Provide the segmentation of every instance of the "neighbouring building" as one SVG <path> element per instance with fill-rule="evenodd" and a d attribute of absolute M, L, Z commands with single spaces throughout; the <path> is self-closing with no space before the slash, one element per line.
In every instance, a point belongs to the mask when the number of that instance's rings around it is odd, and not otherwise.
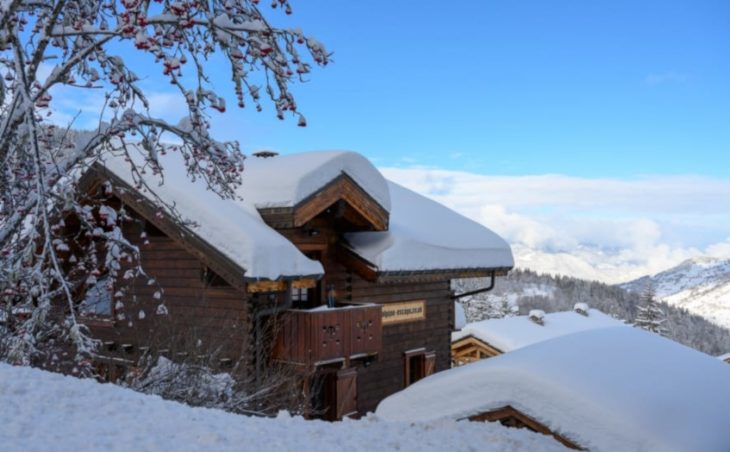
<path fill-rule="evenodd" d="M 730 451 L 727 414 L 730 410 L 730 367 L 715 358 L 639 328 L 621 326 L 586 330 L 534 343 L 502 355 L 442 372 L 385 399 L 376 410 L 377 417 L 385 420 L 404 422 L 428 422 L 443 419 L 499 422 L 508 426 L 525 428 L 553 436 L 569 448 L 614 451 L 644 450 L 679 451 Z"/>
<path fill-rule="evenodd" d="M 526 315 L 483 320 L 466 324 L 459 330 L 452 333 L 452 366 L 458 366 L 505 353 L 539 342 L 581 331 L 607 327 L 625 325 L 622 321 L 613 318 L 595 309 L 590 309 L 586 303 L 576 303 L 573 311 L 559 312 L 546 314 L 539 310 L 535 310 Z"/>
<path fill-rule="evenodd" d="M 176 357 L 215 352 L 221 366 L 244 366 L 253 374 L 264 373 L 269 366 L 283 363 L 300 370 L 305 388 L 316 377 L 320 387 L 310 389 L 313 402 L 328 420 L 373 410 L 382 399 L 430 374 L 450 368 L 454 309 L 450 284 L 451 278 L 503 276 L 514 265 L 510 246 L 495 233 L 441 205 L 388 180 L 363 156 L 350 152 L 312 152 L 284 156 L 267 154 L 247 159 L 239 200 L 224 200 L 206 188 L 204 181 L 189 182 L 178 153 L 170 152 L 160 160 L 164 169 L 164 185 L 152 173 L 138 175 L 167 205 L 174 206 L 180 217 L 171 214 L 171 209 L 153 206 L 151 195 L 132 176 L 123 158 L 109 157 L 82 177 L 81 185 L 88 196 L 114 208 L 123 208 L 131 220 L 123 225 L 124 234 L 140 247 L 145 276 L 104 282 L 104 271 L 97 278 L 101 283 L 77 292 L 86 309 L 85 322 L 104 343 L 98 360 L 107 362 L 110 378 L 136 365 L 141 356 L 154 351 Z M 120 306 L 135 308 L 131 317 L 118 312 Z"/>

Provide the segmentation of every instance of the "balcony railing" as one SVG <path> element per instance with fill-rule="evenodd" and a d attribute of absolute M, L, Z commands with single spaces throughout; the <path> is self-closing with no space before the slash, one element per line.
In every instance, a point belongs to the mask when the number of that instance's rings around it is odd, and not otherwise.
<path fill-rule="evenodd" d="M 382 341 L 382 306 L 369 304 L 352 304 L 330 308 L 323 307 L 307 310 L 288 310 L 280 316 L 277 339 L 273 354 L 274 359 L 304 365 L 313 365 L 342 358 L 352 359 L 376 354 L 381 351 Z"/>

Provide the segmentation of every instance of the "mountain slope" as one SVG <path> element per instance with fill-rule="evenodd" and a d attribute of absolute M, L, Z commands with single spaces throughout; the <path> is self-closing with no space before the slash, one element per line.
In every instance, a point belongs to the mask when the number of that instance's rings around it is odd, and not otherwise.
<path fill-rule="evenodd" d="M 701 257 L 687 260 L 672 268 L 652 276 L 646 276 L 621 285 L 625 289 L 638 294 L 650 285 L 654 287 L 657 297 L 668 304 L 686 309 L 691 312 L 707 318 L 724 327 L 730 327 L 730 259 L 722 259 L 706 257 Z"/>

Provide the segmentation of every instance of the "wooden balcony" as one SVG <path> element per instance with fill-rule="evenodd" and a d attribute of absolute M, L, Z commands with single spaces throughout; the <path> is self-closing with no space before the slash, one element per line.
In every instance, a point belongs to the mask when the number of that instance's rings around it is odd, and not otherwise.
<path fill-rule="evenodd" d="M 287 362 L 310 366 L 343 358 L 352 359 L 380 353 L 382 345 L 382 306 L 369 304 L 351 304 L 332 308 L 323 307 L 309 310 L 289 310 L 281 315 L 277 340 L 273 353 L 274 359 Z"/>

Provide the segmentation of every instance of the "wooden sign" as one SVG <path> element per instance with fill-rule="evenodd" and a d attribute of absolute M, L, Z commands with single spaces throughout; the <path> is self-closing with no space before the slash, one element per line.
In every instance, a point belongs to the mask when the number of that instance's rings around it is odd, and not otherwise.
<path fill-rule="evenodd" d="M 390 303 L 382 305 L 382 324 L 384 325 L 425 320 L 426 316 L 425 307 L 425 300 L 416 300 L 418 301 L 413 301 L 394 303 Z"/>

